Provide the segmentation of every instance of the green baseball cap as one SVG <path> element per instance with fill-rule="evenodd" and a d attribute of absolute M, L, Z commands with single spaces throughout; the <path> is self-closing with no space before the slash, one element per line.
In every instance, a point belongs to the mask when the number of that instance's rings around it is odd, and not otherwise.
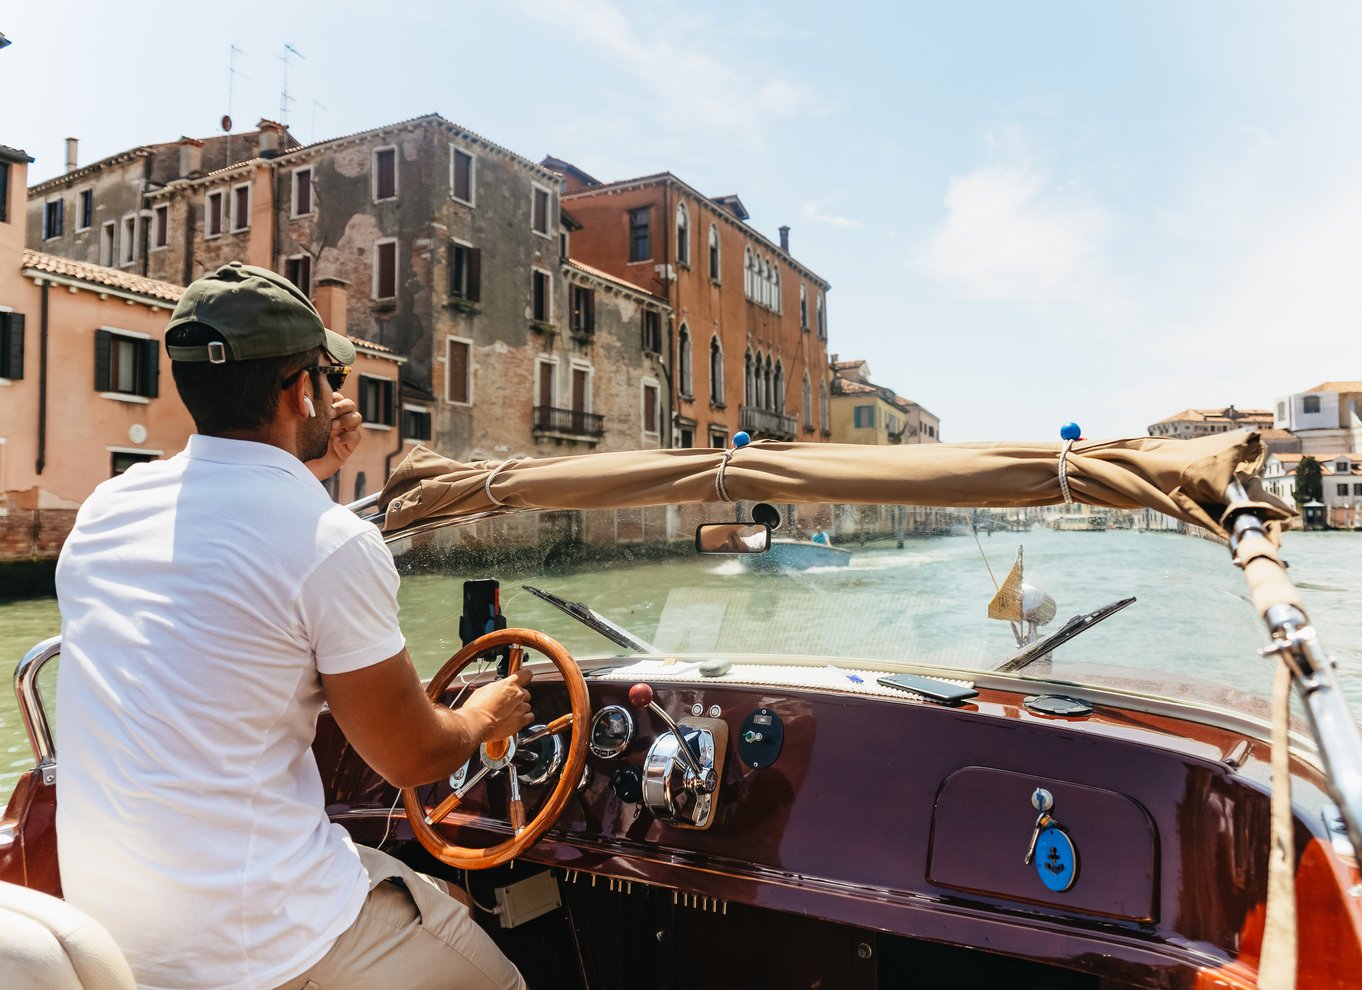
<path fill-rule="evenodd" d="M 356 354 L 352 342 L 325 327 L 315 307 L 297 286 L 276 272 L 234 261 L 192 282 L 183 293 L 167 326 L 167 353 L 172 361 L 223 363 L 230 360 L 246 360 L 287 356 L 321 348 L 338 364 L 352 365 Z M 200 324 L 218 331 L 224 341 L 188 346 L 171 344 L 170 330 L 186 324 Z"/>

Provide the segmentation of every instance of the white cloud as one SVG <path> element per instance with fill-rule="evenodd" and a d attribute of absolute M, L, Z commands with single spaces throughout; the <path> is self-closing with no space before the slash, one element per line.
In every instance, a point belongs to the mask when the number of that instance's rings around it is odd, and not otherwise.
<path fill-rule="evenodd" d="M 929 275 L 975 298 L 1000 301 L 1071 301 L 1095 298 L 1100 277 L 1102 239 L 1109 225 L 1106 211 L 1069 186 L 1053 189 L 1048 177 L 1026 165 L 991 165 L 949 180 L 945 200 L 947 216 L 927 245 L 921 263 Z"/>
<path fill-rule="evenodd" d="M 821 224 L 844 229 L 854 229 L 861 228 L 865 225 L 857 220 L 838 214 L 827 212 L 824 203 L 817 201 L 805 202 L 802 208 L 802 216 L 806 221 L 816 224 Z"/>

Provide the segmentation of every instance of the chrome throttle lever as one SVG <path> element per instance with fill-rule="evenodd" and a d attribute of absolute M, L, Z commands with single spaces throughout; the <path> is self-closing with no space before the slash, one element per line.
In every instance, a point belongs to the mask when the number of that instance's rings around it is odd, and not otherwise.
<path fill-rule="evenodd" d="M 712 793 L 717 787 L 717 776 L 712 768 L 703 768 L 695 756 L 678 726 L 662 707 L 655 702 L 652 688 L 648 684 L 640 682 L 632 686 L 629 691 L 629 701 L 636 707 L 646 707 L 664 721 L 676 738 L 677 742 L 677 754 L 687 771 L 686 787 L 700 793 Z"/>

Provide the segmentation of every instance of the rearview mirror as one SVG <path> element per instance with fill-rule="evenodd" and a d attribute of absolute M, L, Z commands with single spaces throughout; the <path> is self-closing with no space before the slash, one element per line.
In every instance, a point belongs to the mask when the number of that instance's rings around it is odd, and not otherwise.
<path fill-rule="evenodd" d="M 698 525 L 695 538 L 696 552 L 703 554 L 734 553 L 739 554 L 759 554 L 768 551 L 770 543 L 770 527 L 762 523 L 714 523 Z"/>

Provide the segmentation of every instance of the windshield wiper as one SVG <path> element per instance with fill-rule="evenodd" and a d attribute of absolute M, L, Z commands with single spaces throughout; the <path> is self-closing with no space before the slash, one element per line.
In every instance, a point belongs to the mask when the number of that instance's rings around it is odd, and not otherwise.
<path fill-rule="evenodd" d="M 522 588 L 562 611 L 614 643 L 636 653 L 655 654 L 659 652 L 656 647 L 609 620 L 584 603 L 580 602 L 572 602 L 533 586 L 522 585 Z"/>
<path fill-rule="evenodd" d="M 995 672 L 1014 672 L 1022 669 L 1045 656 L 1057 648 L 1104 619 L 1137 601 L 1134 597 L 1119 600 L 1088 613 L 1074 616 L 1054 633 L 1025 647 L 995 668 Z"/>

